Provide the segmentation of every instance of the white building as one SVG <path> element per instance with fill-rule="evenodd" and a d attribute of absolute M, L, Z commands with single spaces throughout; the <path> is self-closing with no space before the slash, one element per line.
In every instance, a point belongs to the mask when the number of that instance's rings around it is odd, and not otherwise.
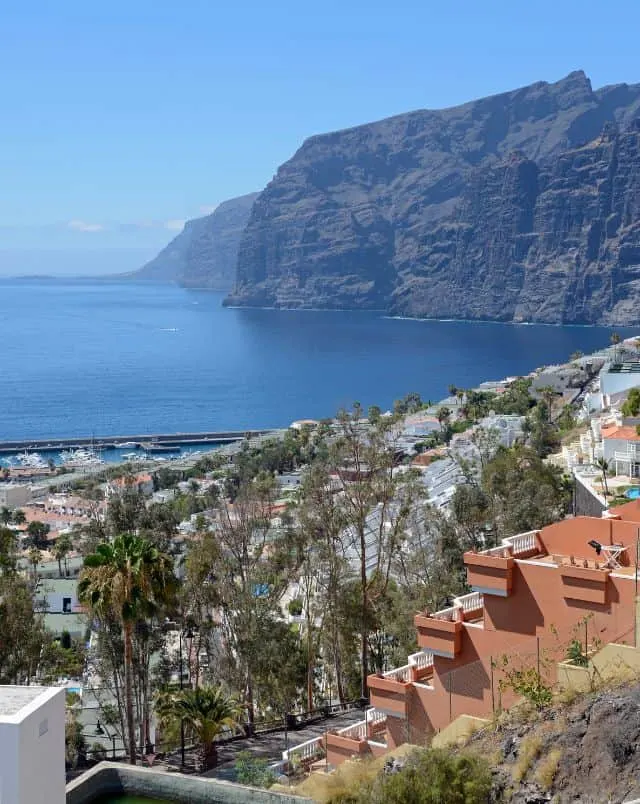
<path fill-rule="evenodd" d="M 64 804 L 66 798 L 65 791 L 65 689 L 30 686 L 0 686 L 0 804 Z"/>

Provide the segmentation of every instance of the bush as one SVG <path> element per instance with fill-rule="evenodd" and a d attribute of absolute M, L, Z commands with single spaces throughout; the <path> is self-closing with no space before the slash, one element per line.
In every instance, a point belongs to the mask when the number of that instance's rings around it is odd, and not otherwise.
<path fill-rule="evenodd" d="M 275 783 L 276 779 L 275 775 L 268 765 L 267 760 L 254 757 L 248 750 L 239 752 L 235 763 L 236 779 L 238 783 L 261 788 L 269 788 Z"/>
<path fill-rule="evenodd" d="M 532 735 L 523 739 L 520 745 L 518 753 L 518 759 L 513 771 L 513 775 L 514 781 L 519 783 L 524 779 L 540 752 L 542 745 L 542 741 L 540 736 Z"/>
<path fill-rule="evenodd" d="M 303 611 L 303 606 L 302 601 L 298 598 L 294 598 L 289 602 L 288 607 L 289 614 L 293 616 L 300 616 Z"/>
<path fill-rule="evenodd" d="M 331 798 L 331 804 L 480 804 L 488 801 L 492 783 L 491 771 L 488 764 L 483 758 L 467 752 L 455 753 L 442 749 L 416 750 L 409 755 L 401 769 L 392 773 L 382 773 L 370 784 L 357 790 L 343 792 L 340 798 Z"/>

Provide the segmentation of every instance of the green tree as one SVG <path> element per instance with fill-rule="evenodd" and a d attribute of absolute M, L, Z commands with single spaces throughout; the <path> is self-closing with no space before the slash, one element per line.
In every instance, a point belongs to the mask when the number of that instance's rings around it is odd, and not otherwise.
<path fill-rule="evenodd" d="M 30 537 L 33 546 L 40 549 L 47 549 L 47 536 L 50 531 L 50 526 L 49 524 L 34 520 L 30 522 L 27 528 L 27 532 Z"/>
<path fill-rule="evenodd" d="M 609 462 L 605 458 L 601 457 L 596 460 L 596 465 L 600 470 L 602 477 L 602 481 L 605 498 L 609 498 L 609 492 L 607 476 L 609 469 Z"/>
<path fill-rule="evenodd" d="M 640 413 L 640 387 L 635 387 L 630 390 L 626 399 L 621 408 L 622 416 L 631 417 L 637 417 Z"/>
<path fill-rule="evenodd" d="M 227 729 L 235 729 L 238 725 L 242 711 L 236 700 L 229 696 L 219 687 L 202 687 L 197 689 L 186 689 L 178 691 L 160 693 L 156 703 L 156 711 L 163 726 L 173 729 L 183 723 L 198 741 L 200 747 L 203 771 L 215 766 L 217 760 L 216 737 Z"/>
<path fill-rule="evenodd" d="M 129 762 L 136 764 L 132 668 L 133 658 L 133 628 L 139 618 L 149 616 L 160 606 L 164 605 L 174 596 L 176 591 L 172 560 L 169 556 L 159 551 L 147 540 L 128 532 L 117 536 L 112 542 L 102 542 L 93 554 L 86 556 L 78 585 L 78 596 L 98 618 L 114 616 L 122 627 L 124 639 L 125 704 Z"/>
<path fill-rule="evenodd" d="M 19 526 L 25 524 L 26 520 L 26 516 L 23 510 L 17 509 L 13 511 L 12 519 L 14 524 Z"/>
<path fill-rule="evenodd" d="M 0 523 L 6 526 L 12 522 L 12 510 L 5 506 L 0 507 Z"/>

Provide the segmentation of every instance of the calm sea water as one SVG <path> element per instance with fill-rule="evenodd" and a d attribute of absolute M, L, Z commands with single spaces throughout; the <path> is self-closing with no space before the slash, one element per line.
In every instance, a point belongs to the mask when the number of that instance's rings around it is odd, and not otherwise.
<path fill-rule="evenodd" d="M 576 349 L 588 352 L 609 344 L 610 328 L 526 326 L 481 323 L 395 320 L 370 312 L 308 312 L 221 308 L 222 295 L 170 287 L 137 284 L 0 282 L 0 439 L 256 428 L 286 425 L 298 418 L 329 416 L 355 401 L 387 407 L 409 391 L 417 391 L 426 399 L 441 399 L 450 383 L 467 388 L 484 380 L 524 373 L 543 364 L 566 359 Z M 618 329 L 623 336 L 635 334 L 632 330 Z"/>

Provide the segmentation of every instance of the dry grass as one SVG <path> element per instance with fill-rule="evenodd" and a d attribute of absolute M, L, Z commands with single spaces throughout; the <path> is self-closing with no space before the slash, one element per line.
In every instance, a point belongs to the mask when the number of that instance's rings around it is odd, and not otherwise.
<path fill-rule="evenodd" d="M 540 786 L 544 791 L 548 791 L 552 787 L 558 768 L 562 753 L 561 749 L 552 749 L 545 757 L 540 760 L 536 769 L 535 775 L 535 779 Z"/>
<path fill-rule="evenodd" d="M 525 777 L 539 754 L 542 746 L 542 738 L 536 733 L 522 739 L 518 754 L 518 758 L 513 768 L 512 773 L 513 778 L 516 783 L 520 783 Z"/>

